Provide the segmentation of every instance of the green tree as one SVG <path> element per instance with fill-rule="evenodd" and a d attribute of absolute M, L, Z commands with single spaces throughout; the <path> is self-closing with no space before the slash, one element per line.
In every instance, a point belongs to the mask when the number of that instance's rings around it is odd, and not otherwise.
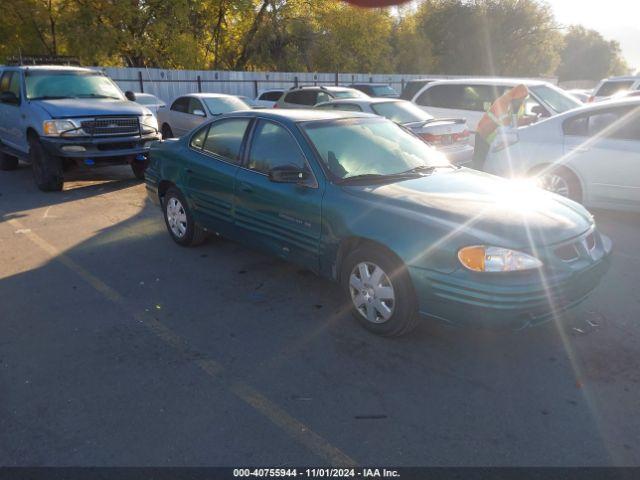
<path fill-rule="evenodd" d="M 561 60 L 556 72 L 560 81 L 575 80 L 598 80 L 613 75 L 620 75 L 628 72 L 629 68 L 622 56 L 619 42 L 604 39 L 601 34 L 596 31 L 587 29 L 581 26 L 572 26 L 564 37 L 565 45 L 560 55 Z"/>
<path fill-rule="evenodd" d="M 418 24 L 425 37 L 430 39 L 437 62 L 438 73 L 525 76 L 538 76 L 553 73 L 559 60 L 558 52 L 562 43 L 562 39 L 549 6 L 536 0 L 426 0 L 418 10 Z"/>

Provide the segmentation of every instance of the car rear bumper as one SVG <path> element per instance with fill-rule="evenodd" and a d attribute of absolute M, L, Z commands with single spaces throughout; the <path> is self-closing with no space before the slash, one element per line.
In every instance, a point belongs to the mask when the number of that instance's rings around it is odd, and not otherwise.
<path fill-rule="evenodd" d="M 67 158 L 84 159 L 108 159 L 113 160 L 114 158 L 135 156 L 135 155 L 147 153 L 152 143 L 161 137 L 157 134 L 138 136 L 96 137 L 60 138 L 41 137 L 41 143 L 48 152 L 53 155 Z"/>
<path fill-rule="evenodd" d="M 521 328 L 541 324 L 553 319 L 560 313 L 578 304 L 585 299 L 598 284 L 610 265 L 611 251 L 610 242 L 605 255 L 587 268 L 562 277 L 551 278 L 537 272 L 531 274 L 525 282 L 521 280 L 516 284 L 510 285 L 495 281 L 496 277 L 492 274 L 480 274 L 483 278 L 472 281 L 467 278 L 439 273 L 424 269 L 413 267 L 409 269 L 419 300 L 421 314 L 459 325 L 476 325 L 488 327 L 500 327 Z"/>

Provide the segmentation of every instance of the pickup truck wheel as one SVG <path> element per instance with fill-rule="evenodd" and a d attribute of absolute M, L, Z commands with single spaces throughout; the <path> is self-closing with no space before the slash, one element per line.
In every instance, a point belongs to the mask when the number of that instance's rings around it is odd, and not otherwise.
<path fill-rule="evenodd" d="M 0 169 L 5 171 L 14 170 L 18 167 L 19 161 L 17 157 L 4 153 L 0 153 Z"/>
<path fill-rule="evenodd" d="M 145 159 L 144 161 L 134 160 L 132 161 L 131 166 L 134 176 L 139 180 L 145 180 L 145 172 L 147 168 L 148 164 L 148 160 Z"/>
<path fill-rule="evenodd" d="M 37 138 L 32 138 L 29 142 L 30 147 L 29 152 L 35 182 L 39 189 L 43 191 L 60 191 L 63 187 L 63 163 L 61 158 L 56 156 L 50 155 L 45 149 Z"/>
<path fill-rule="evenodd" d="M 162 137 L 164 139 L 169 139 L 174 137 L 173 134 L 171 127 L 167 124 L 163 124 L 161 131 Z"/>
<path fill-rule="evenodd" d="M 353 250 L 344 260 L 341 275 L 341 282 L 354 317 L 366 328 L 374 333 L 385 336 L 398 336 L 409 332 L 415 328 L 418 318 L 418 303 L 406 267 L 390 253 L 379 247 L 366 245 Z"/>
<path fill-rule="evenodd" d="M 195 246 L 201 244 L 206 238 L 206 233 L 203 228 L 196 224 L 187 202 L 181 192 L 175 188 L 170 188 L 164 196 L 162 202 L 165 221 L 169 233 L 175 242 L 182 246 Z"/>

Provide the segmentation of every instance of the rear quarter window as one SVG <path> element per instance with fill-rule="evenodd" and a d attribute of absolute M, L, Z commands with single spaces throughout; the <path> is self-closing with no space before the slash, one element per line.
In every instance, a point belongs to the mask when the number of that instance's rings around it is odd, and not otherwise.
<path fill-rule="evenodd" d="M 287 93 L 284 100 L 287 104 L 288 103 L 313 106 L 316 102 L 317 92 L 312 90 L 300 90 Z"/>
<path fill-rule="evenodd" d="M 281 96 L 282 96 L 282 92 L 276 91 L 272 92 L 266 92 L 260 95 L 259 100 L 268 101 L 278 101 Z"/>
<path fill-rule="evenodd" d="M 611 96 L 621 91 L 628 90 L 632 88 L 634 81 L 605 81 L 600 87 L 594 96 Z"/>

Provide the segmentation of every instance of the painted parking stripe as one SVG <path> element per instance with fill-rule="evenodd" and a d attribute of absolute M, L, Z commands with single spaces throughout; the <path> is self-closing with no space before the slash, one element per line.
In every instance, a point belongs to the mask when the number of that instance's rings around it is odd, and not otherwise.
<path fill-rule="evenodd" d="M 291 416 L 280 407 L 269 400 L 251 386 L 243 382 L 225 378 L 224 367 L 213 359 L 204 358 L 190 349 L 188 342 L 150 314 L 131 312 L 127 307 L 125 298 L 115 290 L 43 238 L 31 230 L 26 228 L 15 218 L 7 221 L 18 230 L 22 230 L 27 238 L 52 257 L 79 276 L 104 297 L 128 313 L 167 345 L 192 360 L 205 373 L 233 394 L 265 417 L 297 442 L 304 446 L 310 451 L 334 466 L 353 467 L 358 463 L 301 422 Z"/>

